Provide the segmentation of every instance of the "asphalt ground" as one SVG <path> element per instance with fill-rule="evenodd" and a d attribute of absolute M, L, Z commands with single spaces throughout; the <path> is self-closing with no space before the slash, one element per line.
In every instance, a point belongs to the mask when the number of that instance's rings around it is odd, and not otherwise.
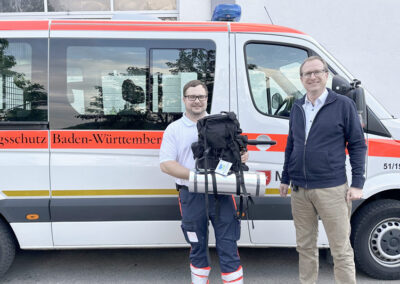
<path fill-rule="evenodd" d="M 1 278 L 1 283 L 132 283 L 177 283 L 190 283 L 189 263 L 188 258 L 189 248 L 178 248 L 176 249 L 141 249 L 63 250 L 37 251 L 19 250 L 11 269 Z M 245 283 L 272 283 L 298 283 L 298 256 L 295 248 L 240 248 L 241 261 L 244 268 Z M 333 283 L 333 267 L 324 251 L 320 251 L 320 262 L 319 283 Z M 220 279 L 218 260 L 215 249 L 211 248 L 210 253 L 212 267 L 210 278 L 210 283 L 222 283 Z M 400 283 L 400 281 L 381 281 L 370 278 L 361 272 L 357 272 L 357 283 Z"/>

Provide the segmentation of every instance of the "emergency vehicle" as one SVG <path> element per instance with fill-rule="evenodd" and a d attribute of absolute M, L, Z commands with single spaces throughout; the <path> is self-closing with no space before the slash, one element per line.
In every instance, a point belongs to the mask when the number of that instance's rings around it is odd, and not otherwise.
<path fill-rule="evenodd" d="M 299 76 L 299 68 L 304 59 L 312 55 L 319 55 L 328 62 L 330 78 L 339 74 L 350 82 L 354 78 L 326 50 L 308 35 L 294 29 L 273 25 L 232 22 L 170 22 L 91 20 L 2 20 L 0 26 L 0 272 L 5 273 L 13 261 L 16 247 L 27 249 L 182 247 L 187 245 L 181 232 L 178 200 L 173 178 L 161 173 L 158 157 L 163 131 L 167 125 L 183 115 L 182 86 L 193 78 L 203 80 L 209 88 L 208 112 L 233 111 L 237 114 L 243 130 L 250 139 L 278 141 L 276 145 L 249 146 L 249 166 L 251 170 L 265 172 L 267 179 L 264 197 L 256 198 L 250 217 L 254 222 L 254 229 L 246 218 L 242 220 L 240 246 L 255 247 L 296 247 L 295 232 L 290 209 L 290 198 L 281 198 L 278 190 L 284 157 L 290 111 L 293 100 L 305 94 Z M 367 117 L 364 127 L 368 152 L 364 198 L 353 203 L 352 238 L 358 268 L 374 278 L 400 279 L 400 120 L 392 117 L 366 90 Z M 321 222 L 317 246 L 327 249 L 328 241 Z"/>

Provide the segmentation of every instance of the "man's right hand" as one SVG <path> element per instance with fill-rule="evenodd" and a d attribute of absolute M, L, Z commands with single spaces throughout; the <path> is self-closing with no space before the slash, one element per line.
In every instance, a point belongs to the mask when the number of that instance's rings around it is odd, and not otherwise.
<path fill-rule="evenodd" d="M 280 196 L 282 197 L 286 197 L 288 192 L 289 185 L 287 184 L 285 184 L 281 183 L 280 186 L 279 191 L 280 189 Z"/>

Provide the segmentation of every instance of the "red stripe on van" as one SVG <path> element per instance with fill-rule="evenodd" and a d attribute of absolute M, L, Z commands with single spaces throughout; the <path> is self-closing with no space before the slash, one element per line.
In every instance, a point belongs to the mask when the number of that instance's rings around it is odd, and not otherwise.
<path fill-rule="evenodd" d="M 40 131 L 41 130 L 27 130 L 23 131 L 13 130 L 0 130 L 0 149 L 48 149 L 48 131 L 44 130 Z"/>
<path fill-rule="evenodd" d="M 51 139 L 51 147 L 55 149 L 159 149 L 162 141 L 163 131 L 101 131 L 93 130 L 85 131 L 56 130 L 50 131 Z M 48 131 L 44 130 L 0 130 L 0 149 L 48 149 Z M 368 156 L 373 157 L 385 157 L 400 158 L 400 140 L 382 139 L 369 139 L 368 144 Z M 284 152 L 286 146 L 287 138 L 286 134 L 245 133 L 249 139 L 255 139 L 261 135 L 267 135 L 272 140 L 277 141 L 277 144 L 269 147 L 266 151 L 275 152 Z M 260 151 L 256 146 L 248 145 L 248 151 Z"/>
<path fill-rule="evenodd" d="M 179 23 L 171 22 L 163 23 L 165 22 L 107 22 L 98 21 L 96 22 L 92 21 L 88 22 L 82 21 L 77 22 L 65 21 L 54 21 L 51 25 L 51 30 L 84 30 L 107 31 L 178 31 L 201 32 L 228 32 L 228 26 L 226 23 L 220 24 L 198 23 L 187 23 L 183 22 Z"/>
<path fill-rule="evenodd" d="M 61 131 L 51 131 L 51 148 L 56 149 L 159 149 L 161 145 L 163 131 L 68 131 L 59 130 Z"/>
<path fill-rule="evenodd" d="M 184 25 L 182 26 L 189 25 L 200 25 L 205 26 L 203 25 L 212 26 L 227 26 L 228 24 L 229 23 L 221 22 L 193 22 L 165 21 L 123 21 L 101 20 L 54 20 L 53 19 L 52 24 L 96 24 L 119 25 L 127 25 L 125 24 L 132 25 Z"/>
<path fill-rule="evenodd" d="M 0 30 L 48 30 L 48 21 L 0 21 Z"/>
<path fill-rule="evenodd" d="M 400 158 L 400 140 L 382 139 L 368 139 L 368 156 L 375 157 L 387 157 Z M 286 147 L 287 137 L 289 135 L 283 134 L 273 134 L 251 133 L 243 133 L 249 137 L 247 138 L 253 140 L 257 138 L 257 137 L 261 135 L 265 135 L 278 143 L 272 146 L 265 151 L 278 152 L 284 152 Z M 252 145 L 248 145 L 248 151 L 261 151 L 257 147 Z M 345 154 L 348 154 L 347 149 Z"/>
<path fill-rule="evenodd" d="M 368 144 L 368 156 L 383 157 L 387 157 L 400 158 L 400 140 L 378 139 L 369 139 Z"/>
<path fill-rule="evenodd" d="M 290 28 L 281 26 L 264 24 L 241 23 L 230 23 L 231 31 L 232 32 L 262 32 L 283 33 L 291 33 L 304 34 L 303 32 Z"/>

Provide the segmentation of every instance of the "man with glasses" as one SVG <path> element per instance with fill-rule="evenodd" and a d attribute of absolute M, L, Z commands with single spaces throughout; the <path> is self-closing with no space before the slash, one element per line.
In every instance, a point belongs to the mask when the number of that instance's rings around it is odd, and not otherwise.
<path fill-rule="evenodd" d="M 363 132 L 354 102 L 345 96 L 339 95 L 326 87 L 328 76 L 328 65 L 321 57 L 313 56 L 306 59 L 300 67 L 300 73 L 301 81 L 307 92 L 305 96 L 295 102 L 290 115 L 289 132 L 285 153 L 285 158 L 280 189 L 280 195 L 284 197 L 288 192 L 290 182 L 292 190 L 291 197 L 292 213 L 296 231 L 297 250 L 299 254 L 299 275 L 301 283 L 316 283 L 318 276 L 318 250 L 317 246 L 318 228 L 318 216 L 322 220 L 328 239 L 334 262 L 334 269 L 335 283 L 356 283 L 353 250 L 349 241 L 350 229 L 351 201 L 362 197 L 362 189 L 365 181 L 364 171 L 366 147 Z M 345 165 L 347 148 L 352 169 L 352 183 L 348 188 Z"/>
<path fill-rule="evenodd" d="M 208 284 L 208 276 L 211 270 L 207 255 L 208 245 L 208 223 L 205 204 L 205 194 L 188 192 L 189 176 L 190 170 L 196 168 L 191 147 L 192 143 L 198 141 L 197 121 L 207 115 L 206 110 L 207 106 L 208 92 L 206 85 L 197 79 L 187 83 L 183 89 L 183 102 L 185 106 L 185 112 L 182 118 L 170 124 L 164 132 L 160 153 L 160 167 L 162 171 L 176 178 L 176 185 L 179 192 L 179 202 L 182 219 L 182 228 L 186 241 L 191 245 L 190 262 L 192 284 Z M 236 205 L 233 196 L 223 195 L 217 195 L 216 198 L 210 196 L 209 201 L 208 214 L 215 230 L 216 248 L 219 258 L 223 283 L 243 284 L 243 272 L 236 243 L 240 235 L 240 224 L 236 214 Z M 248 157 L 247 153 L 242 156 L 242 161 L 246 162 Z M 216 216 L 215 203 L 218 203 L 218 216 Z"/>

